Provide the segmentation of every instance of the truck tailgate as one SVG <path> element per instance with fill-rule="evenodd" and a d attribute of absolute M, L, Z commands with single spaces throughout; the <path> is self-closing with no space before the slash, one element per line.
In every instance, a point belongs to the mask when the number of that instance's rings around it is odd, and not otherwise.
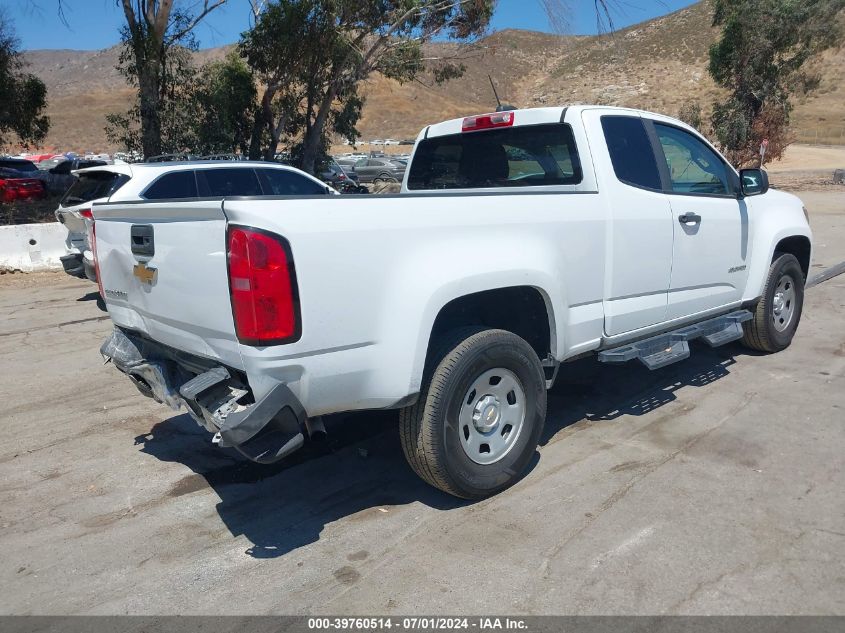
<path fill-rule="evenodd" d="M 117 203 L 94 206 L 96 250 L 100 277 L 109 314 L 116 325 L 142 334 L 160 343 L 216 360 L 233 367 L 243 368 L 231 308 L 228 279 L 226 245 L 226 220 L 220 201 L 181 202 Z"/>

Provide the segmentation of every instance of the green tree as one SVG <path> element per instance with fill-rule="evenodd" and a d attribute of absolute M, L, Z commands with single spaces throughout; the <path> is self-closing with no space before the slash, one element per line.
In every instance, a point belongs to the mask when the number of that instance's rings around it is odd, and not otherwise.
<path fill-rule="evenodd" d="M 333 131 L 354 139 L 358 132 L 354 127 L 364 101 L 358 91 L 360 83 L 376 72 L 401 82 L 415 80 L 425 69 L 431 69 L 438 80 L 459 77 L 464 69 L 453 60 L 424 60 L 422 46 L 436 36 L 462 43 L 470 42 L 484 32 L 493 11 L 496 0 L 289 0 L 274 0 L 258 15 L 254 29 L 242 35 L 240 50 L 267 87 L 261 99 L 260 119 L 254 130 L 269 137 L 268 155 L 286 132 L 301 144 L 297 152 L 304 170 L 312 172 Z M 253 134 L 253 157 L 257 136 Z"/>
<path fill-rule="evenodd" d="M 323 49 L 323 41 L 317 38 L 318 23 L 309 16 L 312 2 L 274 2 L 261 9 L 255 5 L 256 23 L 252 29 L 242 34 L 239 50 L 264 87 L 259 106 L 255 112 L 249 152 L 250 159 L 264 158 L 271 161 L 281 141 L 288 133 L 294 134 L 308 87 L 307 69 L 320 65 L 321 58 L 329 53 Z"/>
<path fill-rule="evenodd" d="M 257 93 L 254 75 L 234 50 L 222 61 L 209 63 L 202 67 L 199 73 L 194 98 L 198 115 L 196 131 L 196 152 L 204 154 L 234 152 L 248 153 L 254 117 L 257 110 Z"/>
<path fill-rule="evenodd" d="M 769 138 L 768 158 L 777 159 L 789 144 L 788 128 L 792 106 L 791 97 L 797 93 L 806 94 L 818 86 L 819 78 L 807 70 L 806 63 L 815 55 L 841 41 L 841 12 L 845 5 L 845 0 L 714 0 L 714 25 L 721 27 L 721 35 L 710 51 L 709 71 L 716 83 L 729 91 L 728 98 L 714 104 L 712 122 L 715 134 L 732 162 L 737 165 L 753 163 L 763 139 Z"/>
<path fill-rule="evenodd" d="M 4 11 L 0 11 L 0 147 L 6 143 L 8 134 L 12 133 L 24 144 L 39 142 L 44 139 L 49 128 L 49 118 L 43 114 L 46 103 L 46 87 L 40 79 L 24 71 L 24 64 L 18 49 L 19 44 L 10 21 Z"/>
<path fill-rule="evenodd" d="M 199 22 L 212 11 L 224 4 L 226 0 L 203 0 L 194 3 L 187 9 L 173 7 L 176 0 L 116 0 L 123 9 L 126 23 L 122 30 L 124 49 L 120 67 L 132 85 L 138 88 L 138 117 L 140 121 L 140 143 L 145 157 L 162 153 L 162 117 L 167 108 L 168 94 L 176 89 L 169 84 L 175 75 L 171 71 L 175 65 L 168 59 L 172 52 L 185 48 L 196 48 L 191 33 Z"/>
<path fill-rule="evenodd" d="M 155 154 L 150 154 L 151 147 L 145 144 L 145 132 L 149 133 L 150 127 L 145 128 L 144 110 L 140 90 L 128 112 L 107 115 L 106 135 L 109 140 L 131 151 L 140 151 L 147 157 L 163 153 L 176 153 L 194 149 L 198 143 L 198 123 L 201 119 L 200 109 L 197 96 L 198 90 L 197 72 L 192 63 L 192 48 L 173 47 L 169 50 L 160 73 L 159 91 L 157 95 Z M 124 49 L 118 69 L 129 78 L 135 77 L 134 62 L 130 51 Z"/>
<path fill-rule="evenodd" d="M 677 118 L 698 130 L 701 131 L 703 124 L 703 119 L 702 108 L 699 102 L 695 100 L 688 100 L 680 107 Z"/>

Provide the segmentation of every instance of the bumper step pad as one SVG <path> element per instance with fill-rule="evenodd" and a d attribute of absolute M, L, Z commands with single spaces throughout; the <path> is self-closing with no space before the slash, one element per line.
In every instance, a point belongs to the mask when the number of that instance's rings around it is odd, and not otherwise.
<path fill-rule="evenodd" d="M 229 380 L 230 375 L 227 369 L 222 367 L 216 367 L 199 375 L 182 385 L 179 391 L 182 396 L 188 400 L 196 400 L 201 393 L 222 382 Z"/>
<path fill-rule="evenodd" d="M 745 310 L 739 310 L 726 315 L 704 321 L 634 343 L 602 351 L 597 355 L 600 362 L 616 364 L 638 359 L 650 370 L 656 370 L 690 357 L 689 341 L 701 338 L 711 347 L 717 347 L 739 339 L 743 337 L 742 323 L 753 318 L 752 312 Z"/>

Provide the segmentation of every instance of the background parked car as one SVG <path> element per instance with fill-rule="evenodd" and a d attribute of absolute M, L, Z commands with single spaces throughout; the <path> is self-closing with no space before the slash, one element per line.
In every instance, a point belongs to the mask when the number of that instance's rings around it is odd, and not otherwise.
<path fill-rule="evenodd" d="M 10 169 L 19 173 L 21 177 L 25 177 L 38 178 L 39 170 L 35 163 L 27 159 L 13 158 L 0 158 L 0 168 Z"/>
<path fill-rule="evenodd" d="M 406 165 L 398 163 L 387 158 L 367 158 L 358 160 L 354 165 L 354 171 L 358 175 L 360 182 L 365 183 L 398 182 L 403 181 Z"/>
<path fill-rule="evenodd" d="M 49 169 L 49 173 L 56 175 L 70 175 L 71 171 L 76 170 L 99 166 L 103 166 L 108 164 L 105 160 L 93 159 L 81 159 L 77 158 L 62 161 L 53 167 Z"/>
<path fill-rule="evenodd" d="M 36 178 L 22 177 L 22 172 L 13 169 L 9 169 L 0 167 L 0 201 L 7 203 L 38 199 L 42 198 L 46 196 L 46 190 L 42 181 Z"/>
<path fill-rule="evenodd" d="M 75 180 L 71 172 L 77 170 L 107 165 L 106 160 L 75 158 L 63 161 L 47 171 L 47 175 L 45 181 L 49 191 L 56 193 L 65 193 L 74 184 Z"/>
<path fill-rule="evenodd" d="M 48 171 L 56 167 L 60 164 L 69 160 L 67 156 L 63 155 L 55 155 L 37 163 L 38 169 L 44 171 Z"/>
<path fill-rule="evenodd" d="M 364 188 L 360 187 L 359 178 L 358 174 L 353 170 L 346 168 L 333 158 L 329 157 L 320 164 L 318 168 L 319 178 L 342 193 L 358 193 L 369 192 Z"/>

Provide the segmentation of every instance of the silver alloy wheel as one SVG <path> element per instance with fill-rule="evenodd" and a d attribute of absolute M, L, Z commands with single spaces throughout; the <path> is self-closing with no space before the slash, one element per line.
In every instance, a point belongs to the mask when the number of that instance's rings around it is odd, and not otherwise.
<path fill-rule="evenodd" d="M 772 304 L 772 313 L 773 325 L 777 331 L 782 332 L 788 328 L 791 322 L 795 312 L 795 303 L 796 299 L 795 288 L 795 282 L 791 276 L 787 274 L 781 277 L 776 288 Z"/>
<path fill-rule="evenodd" d="M 462 446 L 468 457 L 476 463 L 483 465 L 493 464 L 503 458 L 514 446 L 524 425 L 526 404 L 525 391 L 516 375 L 509 370 L 502 368 L 495 368 L 482 373 L 472 384 L 465 394 L 459 415 L 459 435 Z"/>

